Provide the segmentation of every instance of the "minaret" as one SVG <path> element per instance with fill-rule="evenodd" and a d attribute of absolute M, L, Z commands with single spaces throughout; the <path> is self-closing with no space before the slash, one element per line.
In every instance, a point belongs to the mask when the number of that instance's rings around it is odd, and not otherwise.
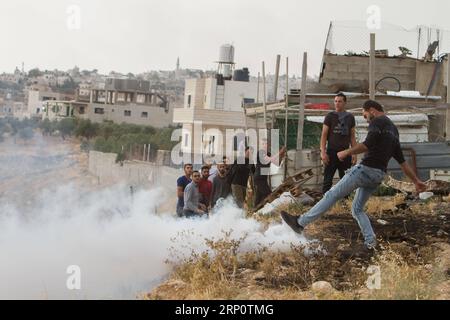
<path fill-rule="evenodd" d="M 177 58 L 176 71 L 178 71 L 180 70 L 180 58 L 179 57 Z"/>

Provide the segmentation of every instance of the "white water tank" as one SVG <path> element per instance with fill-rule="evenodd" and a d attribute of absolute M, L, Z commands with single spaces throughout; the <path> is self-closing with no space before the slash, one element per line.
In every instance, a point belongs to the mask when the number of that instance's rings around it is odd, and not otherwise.
<path fill-rule="evenodd" d="M 220 47 L 220 51 L 219 62 L 222 63 L 226 63 L 233 64 L 234 62 L 234 46 L 230 44 L 225 44 Z"/>

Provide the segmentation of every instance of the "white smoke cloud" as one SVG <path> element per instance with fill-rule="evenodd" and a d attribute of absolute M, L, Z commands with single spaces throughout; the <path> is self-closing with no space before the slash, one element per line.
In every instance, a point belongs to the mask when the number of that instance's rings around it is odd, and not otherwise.
<path fill-rule="evenodd" d="M 134 299 L 140 292 L 147 292 L 164 280 L 170 272 L 170 267 L 165 262 L 169 257 L 170 247 L 188 256 L 192 249 L 199 251 L 206 250 L 205 238 L 223 239 L 223 231 L 233 230 L 231 237 L 236 239 L 246 236 L 241 250 L 250 250 L 262 245 L 271 245 L 273 249 L 288 250 L 291 244 L 305 243 L 305 239 L 295 234 L 285 225 L 274 225 L 265 230 L 261 224 L 254 220 L 245 218 L 243 212 L 227 202 L 219 212 L 208 219 L 178 219 L 171 213 L 155 213 L 155 209 L 168 200 L 171 195 L 161 188 L 148 191 L 141 190 L 131 196 L 129 188 L 123 185 L 97 191 L 82 193 L 74 184 L 43 191 L 30 206 L 22 207 L 14 204 L 0 203 L 0 299 Z M 67 266 L 76 265 L 81 268 L 81 290 L 69 291 L 66 286 Z"/>

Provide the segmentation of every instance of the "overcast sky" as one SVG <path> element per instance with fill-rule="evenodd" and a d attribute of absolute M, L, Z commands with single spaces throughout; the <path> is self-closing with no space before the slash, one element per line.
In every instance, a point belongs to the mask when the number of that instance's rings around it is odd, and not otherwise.
<path fill-rule="evenodd" d="M 0 0 L 0 37 L 2 45 L 0 72 L 11 72 L 24 61 L 26 70 L 33 68 L 66 70 L 76 65 L 83 69 L 98 69 L 104 73 L 111 71 L 139 73 L 150 70 L 171 70 L 175 68 L 176 60 L 180 56 L 182 67 L 213 69 L 218 58 L 220 44 L 231 43 L 235 45 L 237 67 L 248 66 L 253 75 L 260 71 L 261 61 L 266 60 L 268 72 L 273 73 L 276 54 L 290 57 L 294 73 L 300 73 L 301 53 L 307 50 L 309 55 L 309 75 L 318 74 L 330 20 L 367 20 L 366 10 L 371 5 L 378 5 L 381 10 L 381 22 L 391 22 L 409 29 L 419 25 L 434 25 L 450 30 L 450 2 L 446 0 L 429 0 L 425 1 L 409 0 L 352 0 L 318 0 L 314 1 L 286 0 L 130 0 L 123 1 L 113 0 Z M 71 5 L 76 5 L 80 10 L 80 28 L 77 28 L 77 12 L 68 10 Z"/>

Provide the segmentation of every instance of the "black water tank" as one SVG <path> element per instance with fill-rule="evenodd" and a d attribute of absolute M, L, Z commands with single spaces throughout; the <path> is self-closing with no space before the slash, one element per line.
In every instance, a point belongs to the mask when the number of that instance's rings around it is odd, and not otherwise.
<path fill-rule="evenodd" d="M 234 71 L 234 73 L 233 80 L 236 81 L 249 82 L 250 79 L 249 74 L 249 70 L 248 68 L 244 68 L 242 69 L 238 69 Z"/>

